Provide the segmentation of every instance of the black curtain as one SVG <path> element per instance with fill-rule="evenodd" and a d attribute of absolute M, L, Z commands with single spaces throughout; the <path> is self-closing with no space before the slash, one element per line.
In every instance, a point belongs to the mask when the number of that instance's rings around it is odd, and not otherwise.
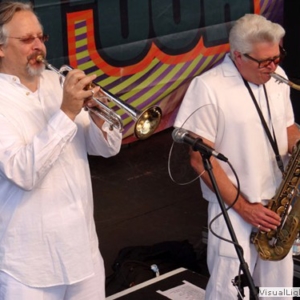
<path fill-rule="evenodd" d="M 282 65 L 286 72 L 290 80 L 296 84 L 300 84 L 300 0 L 289 0 L 284 2 L 284 23 L 283 25 L 286 31 L 286 34 L 283 43 L 284 47 L 287 51 L 287 55 L 284 60 Z M 291 88 L 291 98 L 294 110 L 296 123 L 300 124 L 300 91 Z"/>

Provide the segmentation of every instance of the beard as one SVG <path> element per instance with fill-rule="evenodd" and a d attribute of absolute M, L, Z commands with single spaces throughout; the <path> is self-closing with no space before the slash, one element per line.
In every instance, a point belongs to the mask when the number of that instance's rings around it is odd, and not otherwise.
<path fill-rule="evenodd" d="M 29 76 L 35 77 L 36 76 L 40 76 L 45 69 L 46 68 L 44 63 L 40 62 L 37 62 L 36 58 L 40 55 L 43 57 L 45 57 L 45 53 L 43 53 L 39 51 L 36 51 L 29 56 L 27 58 L 28 63 L 26 67 L 26 70 Z M 35 63 L 33 64 L 30 63 L 33 59 Z"/>
<path fill-rule="evenodd" d="M 41 64 L 37 67 L 32 67 L 29 63 L 26 68 L 28 75 L 32 77 L 39 76 L 40 76 L 45 69 L 45 65 L 43 64 Z"/>

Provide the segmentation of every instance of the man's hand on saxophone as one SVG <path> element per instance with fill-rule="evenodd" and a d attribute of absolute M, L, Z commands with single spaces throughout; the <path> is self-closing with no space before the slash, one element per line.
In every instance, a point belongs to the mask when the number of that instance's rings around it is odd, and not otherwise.
<path fill-rule="evenodd" d="M 237 206 L 240 206 L 239 213 L 243 218 L 245 221 L 256 227 L 262 231 L 266 231 L 267 232 L 271 230 L 274 230 L 280 225 L 281 221 L 279 215 L 264 206 L 260 203 L 251 203 L 246 200 L 243 200 L 238 203 L 237 201 Z M 241 205 L 242 201 L 245 202 Z"/>
<path fill-rule="evenodd" d="M 270 210 L 264 206 L 260 203 L 251 203 L 247 200 L 240 194 L 238 199 L 234 205 L 233 208 L 245 221 L 255 227 L 260 227 L 261 230 L 265 231 L 269 231 L 272 229 L 276 229 L 276 227 L 280 225 L 280 217 L 274 212 Z M 216 176 L 218 185 L 221 193 L 222 198 L 227 205 L 231 205 L 236 196 L 238 191 L 236 187 L 225 173 L 223 168 L 219 164 L 218 160 L 215 159 L 211 161 L 215 176 Z M 213 189 L 210 179 L 208 175 L 204 170 L 203 161 L 201 156 L 199 152 L 191 151 L 190 156 L 191 160 L 191 164 L 195 171 L 199 174 L 201 174 L 201 177 L 208 186 Z M 204 143 L 214 148 L 216 146 L 208 140 L 201 137 Z"/>

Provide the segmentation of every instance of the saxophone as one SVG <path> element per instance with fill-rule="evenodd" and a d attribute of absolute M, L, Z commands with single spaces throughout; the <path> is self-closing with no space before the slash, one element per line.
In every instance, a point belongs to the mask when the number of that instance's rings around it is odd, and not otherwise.
<path fill-rule="evenodd" d="M 269 201 L 268 208 L 277 213 L 281 219 L 281 223 L 276 230 L 272 230 L 268 232 L 259 231 L 251 238 L 259 254 L 262 259 L 275 261 L 283 259 L 289 252 L 297 236 L 300 229 L 300 196 L 299 192 L 300 186 L 300 141 L 298 141 L 294 149 L 285 171 L 283 175 L 283 179 L 274 197 Z"/>
<path fill-rule="evenodd" d="M 281 224 L 276 230 L 272 230 L 268 232 L 259 231 L 252 236 L 252 240 L 260 257 L 264 260 L 278 261 L 284 258 L 289 252 L 300 230 L 300 142 L 299 140 L 293 150 L 293 151 L 283 175 L 283 179 L 274 197 L 269 201 L 268 208 L 277 213 L 281 219 Z M 286 83 L 291 87 L 300 90 L 300 86 L 295 84 L 283 77 L 275 73 L 270 73 L 271 77 L 275 78 L 279 83 Z"/>
<path fill-rule="evenodd" d="M 274 72 L 269 74 L 271 75 L 270 76 L 275 79 L 278 83 L 284 83 L 297 90 L 300 90 L 300 86 L 294 83 L 280 75 Z"/>

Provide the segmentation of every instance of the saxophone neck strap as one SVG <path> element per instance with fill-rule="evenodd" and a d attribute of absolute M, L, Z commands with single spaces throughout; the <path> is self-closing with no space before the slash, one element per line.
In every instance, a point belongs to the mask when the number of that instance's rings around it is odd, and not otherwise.
<path fill-rule="evenodd" d="M 283 174 L 284 171 L 284 167 L 282 159 L 279 153 L 278 146 L 277 142 L 273 125 L 272 124 L 273 138 L 271 134 L 271 133 L 262 113 L 260 108 L 248 82 L 242 77 L 243 80 L 246 87 L 247 88 L 252 99 L 257 111 L 260 118 L 265 131 L 272 147 L 275 154 L 275 156 L 278 167 Z M 271 120 L 271 112 L 267 93 L 265 85 L 263 85 L 264 92 L 267 104 L 268 111 L 270 120 Z"/>

